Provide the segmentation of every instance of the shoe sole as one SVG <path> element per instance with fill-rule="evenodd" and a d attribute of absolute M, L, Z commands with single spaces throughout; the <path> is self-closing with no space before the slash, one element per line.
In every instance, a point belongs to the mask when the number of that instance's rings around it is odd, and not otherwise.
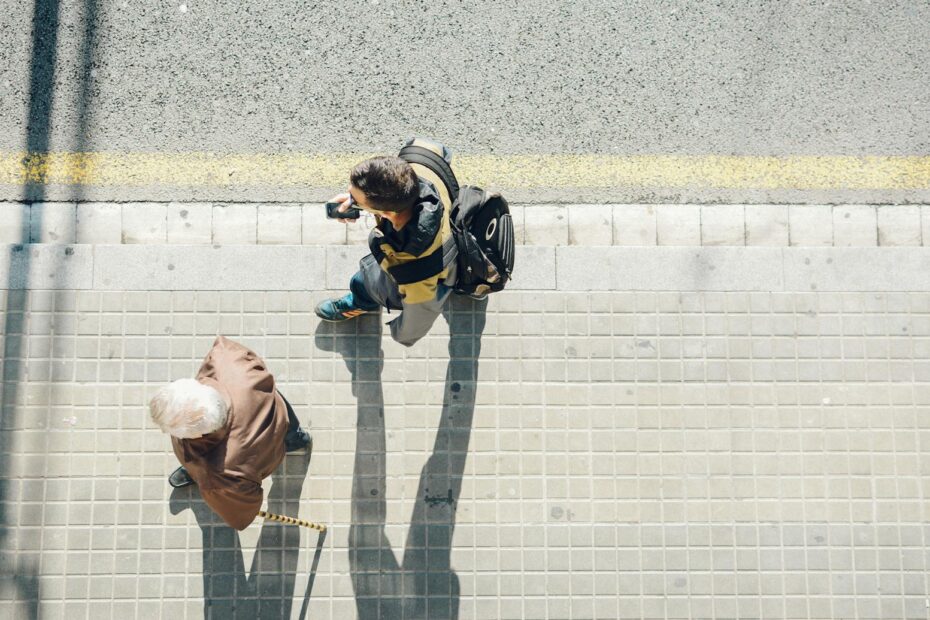
<path fill-rule="evenodd" d="M 337 319 L 330 318 L 317 314 L 320 319 L 326 322 L 334 323 L 343 322 L 351 320 L 357 317 L 348 317 Z"/>
<path fill-rule="evenodd" d="M 366 311 L 359 314 L 352 316 L 335 319 L 324 316 L 318 313 L 315 313 L 320 319 L 326 322 L 334 323 L 343 322 L 355 319 L 361 316 L 368 314 L 372 314 L 374 311 Z"/>

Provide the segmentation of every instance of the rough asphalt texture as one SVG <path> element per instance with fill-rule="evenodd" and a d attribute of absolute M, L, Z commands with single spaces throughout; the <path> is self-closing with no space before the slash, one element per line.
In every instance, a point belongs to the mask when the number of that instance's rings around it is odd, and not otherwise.
<path fill-rule="evenodd" d="M 292 0 L 254 5 L 216 1 L 160 2 L 92 0 L 61 4 L 50 148 L 119 151 L 322 152 L 393 150 L 402 138 L 414 133 L 441 137 L 461 153 L 780 154 L 925 154 L 930 152 L 930 45 L 930 4 L 918 2 L 745 2 L 564 1 L 298 2 Z M 28 106 L 32 4 L 2 0 L 0 8 L 0 86 L 0 150 L 23 150 Z M 95 15 L 89 26 L 83 19 L 84 10 Z M 79 126 L 83 104 L 87 126 Z"/>

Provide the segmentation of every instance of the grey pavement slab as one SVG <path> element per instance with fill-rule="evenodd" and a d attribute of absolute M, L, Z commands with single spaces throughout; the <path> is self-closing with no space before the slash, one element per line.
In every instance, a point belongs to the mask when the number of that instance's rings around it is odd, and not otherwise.
<path fill-rule="evenodd" d="M 348 289 L 349 281 L 352 275 L 358 271 L 359 260 L 369 253 L 368 246 L 353 245 L 351 246 L 341 246 L 329 247 L 325 248 L 326 266 L 326 272 L 325 287 L 329 289 Z"/>
<path fill-rule="evenodd" d="M 789 246 L 789 232 L 788 205 L 747 205 L 745 209 L 746 231 L 746 245 L 779 246 Z"/>
<path fill-rule="evenodd" d="M 344 224 L 330 220 L 323 224 L 331 230 L 345 228 L 346 240 L 346 244 L 353 245 L 367 246 L 369 234 L 375 223 L 373 217 L 364 212 L 361 217 L 355 221 L 350 221 Z M 338 234 L 336 233 L 327 233 L 330 234 Z"/>
<path fill-rule="evenodd" d="M 82 203 L 77 207 L 76 220 L 76 242 L 80 244 L 118 244 L 123 242 L 122 217 L 123 205 L 115 203 Z"/>
<path fill-rule="evenodd" d="M 213 205 L 209 203 L 169 203 L 166 212 L 167 242 L 174 244 L 196 244 L 201 243 L 208 244 L 212 242 Z"/>
<path fill-rule="evenodd" d="M 611 205 L 567 205 L 569 228 L 569 245 L 608 246 L 613 244 L 613 210 Z"/>
<path fill-rule="evenodd" d="M 728 247 L 682 248 L 668 247 L 654 248 L 621 247 L 599 248 L 557 248 L 557 289 L 578 291 L 591 290 L 740 290 L 781 291 L 784 287 L 781 250 L 773 248 L 732 248 Z"/>
<path fill-rule="evenodd" d="M 683 246 L 701 246 L 701 207 L 697 205 L 666 205 L 655 205 L 658 245 Z"/>
<path fill-rule="evenodd" d="M 0 203 L 0 239 L 0 243 L 8 243 L 12 244 L 21 243 L 28 243 L 31 232 L 30 222 L 31 212 L 31 206 L 24 203 L 8 202 L 10 203 Z"/>
<path fill-rule="evenodd" d="M 345 244 L 347 234 L 345 226 L 336 226 L 332 220 L 328 220 L 325 215 L 325 209 L 323 204 L 306 204 L 301 206 L 302 214 L 301 222 L 303 243 L 309 245 Z"/>
<path fill-rule="evenodd" d="M 300 205 L 290 204 L 259 204 L 257 215 L 257 243 L 262 244 L 302 244 L 302 211 Z"/>
<path fill-rule="evenodd" d="M 257 232 L 258 204 L 214 204 L 212 220 L 213 226 L 213 242 L 221 244 L 254 244 L 257 240 Z"/>
<path fill-rule="evenodd" d="M 309 246 L 265 246 L 243 245 L 187 246 L 183 245 L 151 246 L 141 249 L 131 246 L 96 246 L 93 276 L 94 287 L 105 290 L 317 290 L 324 288 L 325 269 L 324 248 Z"/>
<path fill-rule="evenodd" d="M 666 291 L 685 290 L 708 291 L 930 291 L 930 249 L 923 247 L 825 248 L 735 247 L 562 246 L 554 247 L 524 245 L 516 247 L 516 266 L 509 290 L 610 291 Z M 48 289 L 153 290 L 251 290 L 314 291 L 344 288 L 368 249 L 363 245 L 310 246 L 306 245 L 85 245 L 52 247 L 60 244 L 37 244 L 28 246 L 0 245 L 5 255 L 0 273 L 16 289 L 25 286 L 25 269 L 30 269 L 31 288 Z"/>
<path fill-rule="evenodd" d="M 922 239 L 920 219 L 920 205 L 895 205 L 893 206 L 880 206 L 877 210 L 878 244 L 882 246 L 916 246 L 922 244 Z"/>
<path fill-rule="evenodd" d="M 613 205 L 613 240 L 615 245 L 653 246 L 657 244 L 657 223 L 654 205 Z"/>
<path fill-rule="evenodd" d="M 90 246 L 55 244 L 36 244 L 32 245 L 0 245 L 0 284 L 3 288 L 14 289 L 32 288 L 39 289 L 88 289 L 93 288 L 94 247 Z"/>
<path fill-rule="evenodd" d="M 834 220 L 833 208 L 829 205 L 791 205 L 788 212 L 790 235 L 790 245 L 795 246 L 834 246 Z"/>
<path fill-rule="evenodd" d="M 569 208 L 562 205 L 538 205 L 524 212 L 524 236 L 526 244 L 552 246 L 565 245 L 569 243 Z"/>
<path fill-rule="evenodd" d="M 833 207 L 833 214 L 834 246 L 877 246 L 877 219 L 875 206 L 870 205 L 845 205 Z"/>
<path fill-rule="evenodd" d="M 122 206 L 122 242 L 128 244 L 165 244 L 167 240 L 168 205 L 157 203 L 127 203 Z"/>
<path fill-rule="evenodd" d="M 923 205 L 920 207 L 921 211 L 921 229 L 922 239 L 926 239 L 930 244 L 930 205 Z"/>
<path fill-rule="evenodd" d="M 47 202 L 45 203 L 34 203 L 30 220 L 31 233 L 30 238 L 30 243 L 53 243 L 72 244 L 76 242 L 77 204 L 68 202 Z"/>
<path fill-rule="evenodd" d="M 930 252 L 889 247 L 885 248 L 795 248 L 785 252 L 785 275 L 786 285 L 789 290 L 883 291 L 900 290 L 926 290 L 930 285 Z"/>
<path fill-rule="evenodd" d="M 743 205 L 702 205 L 701 210 L 701 245 L 712 245 L 741 246 L 746 244 L 746 225 Z"/>
<path fill-rule="evenodd" d="M 554 290 L 557 286 L 557 265 L 556 260 L 557 248 L 551 247 L 517 246 L 515 250 L 515 263 L 513 277 L 507 287 L 516 290 Z"/>

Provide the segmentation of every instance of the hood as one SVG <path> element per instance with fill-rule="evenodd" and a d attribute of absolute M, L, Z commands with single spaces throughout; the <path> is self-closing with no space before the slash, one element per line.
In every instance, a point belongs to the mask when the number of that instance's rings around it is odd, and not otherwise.
<path fill-rule="evenodd" d="M 418 256 L 431 246 L 442 225 L 443 209 L 438 192 L 431 182 L 421 178 L 419 182 L 419 199 L 413 208 L 415 212 L 411 220 L 400 231 L 396 231 L 387 219 L 382 219 L 380 224 L 372 231 L 372 235 L 378 243 L 388 242 L 394 250 Z"/>

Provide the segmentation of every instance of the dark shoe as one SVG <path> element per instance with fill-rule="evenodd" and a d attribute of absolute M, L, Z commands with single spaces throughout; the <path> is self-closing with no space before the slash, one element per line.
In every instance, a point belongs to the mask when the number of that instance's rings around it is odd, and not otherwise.
<path fill-rule="evenodd" d="M 175 488 L 182 488 L 194 484 L 194 480 L 190 476 L 187 470 L 182 466 L 176 469 L 168 478 L 169 485 Z"/>
<path fill-rule="evenodd" d="M 352 292 L 340 298 L 330 299 L 325 300 L 316 306 L 315 311 L 316 315 L 325 321 L 334 322 L 339 322 L 349 320 L 368 313 L 376 312 L 381 308 L 367 309 L 356 306 L 354 300 Z"/>
<path fill-rule="evenodd" d="M 310 434 L 302 428 L 298 428 L 296 431 L 288 433 L 285 437 L 285 442 L 286 452 L 292 452 L 300 450 L 309 445 L 311 438 Z"/>

